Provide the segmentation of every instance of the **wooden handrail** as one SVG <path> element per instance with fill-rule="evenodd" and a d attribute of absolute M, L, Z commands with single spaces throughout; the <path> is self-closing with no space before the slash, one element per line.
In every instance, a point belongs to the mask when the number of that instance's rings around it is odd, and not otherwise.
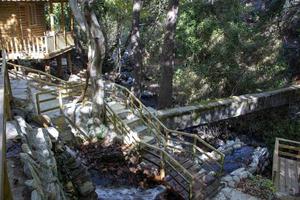
<path fill-rule="evenodd" d="M 1 144 L 0 160 L 0 199 L 4 199 L 4 176 L 5 154 L 6 150 L 5 145 L 5 138 L 6 132 L 5 127 L 6 129 L 5 116 L 5 110 L 4 112 L 5 104 L 5 81 L 6 61 L 6 56 L 4 51 L 2 54 L 3 61 L 2 59 L 2 64 L 0 78 L 0 104 L 1 102 L 0 111 L 0 146 Z"/>
<path fill-rule="evenodd" d="M 59 82 L 59 84 L 70 84 L 70 82 L 64 80 L 52 75 L 42 71 L 28 67 L 16 64 L 9 62 L 6 63 L 12 66 L 17 68 L 24 69 L 29 72 L 33 72 L 38 74 L 39 75 L 43 75 L 47 77 L 51 80 L 51 79 L 55 80 Z M 54 84 L 52 83 L 48 81 L 49 85 Z"/>
<path fill-rule="evenodd" d="M 189 144 L 193 146 L 195 150 L 199 149 L 198 145 L 197 147 L 197 142 L 201 143 L 203 145 L 207 148 L 217 153 L 220 157 L 220 161 L 216 161 L 221 167 L 219 174 L 222 174 L 224 166 L 224 159 L 225 155 L 221 152 L 206 142 L 197 135 L 184 132 L 175 130 L 172 130 L 166 127 L 155 115 L 151 113 L 145 105 L 130 91 L 126 87 L 119 85 L 115 83 L 110 83 L 117 89 L 119 89 L 125 93 L 128 98 L 124 101 L 130 100 L 126 104 L 131 106 L 132 107 L 136 108 L 133 110 L 138 110 L 138 111 L 141 116 L 141 118 L 144 122 L 154 128 L 160 135 L 163 139 L 162 141 L 166 141 L 169 139 L 166 137 L 171 135 L 169 134 L 180 136 L 184 136 L 197 141 Z M 211 156 L 204 151 L 203 151 L 205 155 L 211 158 Z M 192 150 L 191 154 L 195 156 L 195 152 L 193 151 Z M 147 120 L 142 119 L 145 117 Z M 162 144 L 165 145 L 167 144 Z"/>
<path fill-rule="evenodd" d="M 10 103 L 8 97 L 7 99 L 8 93 L 7 88 L 8 90 L 9 85 L 9 80 L 7 71 L 7 67 L 6 54 L 5 50 L 2 50 L 2 60 L 0 76 L 0 105 L 1 103 L 0 110 L 0 143 L 1 147 L 0 158 L 0 199 L 11 199 L 11 195 L 10 188 L 8 180 L 8 175 L 6 169 L 6 163 L 5 159 L 6 149 L 6 120 L 11 117 L 10 116 Z"/>

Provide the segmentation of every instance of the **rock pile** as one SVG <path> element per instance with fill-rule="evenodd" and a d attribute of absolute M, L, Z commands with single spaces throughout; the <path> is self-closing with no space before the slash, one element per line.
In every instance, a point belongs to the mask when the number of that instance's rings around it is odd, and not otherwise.
<path fill-rule="evenodd" d="M 90 200 L 97 199 L 97 195 L 90 175 L 86 167 L 82 165 L 82 164 L 79 158 L 76 158 L 76 154 L 72 150 L 65 146 L 60 144 L 56 144 L 55 149 L 56 155 L 58 168 L 64 180 L 69 180 L 66 184 L 66 189 L 69 194 L 69 196 L 75 194 L 77 198 L 82 199 L 86 199 Z"/>
<path fill-rule="evenodd" d="M 251 174 L 263 172 L 265 168 L 269 163 L 269 153 L 267 148 L 258 147 L 256 148 L 255 148 L 250 159 L 250 164 L 244 167 L 239 168 L 235 170 L 221 179 L 221 183 L 223 183 L 227 186 L 231 187 L 235 187 L 240 181 L 242 179 L 248 178 L 249 177 L 253 175 Z M 218 149 L 226 155 L 230 155 L 233 151 L 239 149 L 243 146 L 245 146 L 246 145 L 237 138 L 235 141 L 231 140 L 232 141 L 227 141 L 224 145 L 218 148 Z"/>
<path fill-rule="evenodd" d="M 55 132 L 42 128 L 33 128 L 28 124 L 27 124 L 23 118 L 19 117 L 15 117 L 18 125 L 17 128 L 20 135 L 22 139 L 22 149 L 23 153 L 20 153 L 20 157 L 24 164 L 24 172 L 30 179 L 25 182 L 28 187 L 32 189 L 31 196 L 31 200 L 50 199 L 59 199 L 63 200 L 67 198 L 66 197 L 61 184 L 57 176 L 58 172 L 54 155 L 51 149 L 52 147 L 52 142 L 50 137 L 57 138 L 55 135 L 51 135 Z"/>

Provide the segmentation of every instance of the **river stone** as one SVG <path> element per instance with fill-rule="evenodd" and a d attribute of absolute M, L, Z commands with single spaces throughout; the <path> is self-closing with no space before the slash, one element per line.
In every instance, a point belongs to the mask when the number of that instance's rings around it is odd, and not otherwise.
<path fill-rule="evenodd" d="M 238 176 L 243 172 L 245 171 L 245 168 L 239 168 L 234 171 L 230 173 L 230 174 L 234 176 Z"/>
<path fill-rule="evenodd" d="M 16 122 L 14 121 L 10 121 L 6 122 L 6 139 L 14 139 L 19 135 L 16 127 Z"/>
<path fill-rule="evenodd" d="M 259 199 L 255 197 L 244 193 L 238 190 L 232 188 L 226 187 L 222 189 L 212 200 L 259 200 Z"/>
<path fill-rule="evenodd" d="M 234 188 L 235 186 L 235 182 L 233 181 L 229 181 L 228 184 L 228 186 Z"/>
<path fill-rule="evenodd" d="M 240 180 L 239 176 L 233 176 L 233 181 L 234 179 L 235 183 L 239 183 L 240 181 Z"/>
<path fill-rule="evenodd" d="M 52 137 L 50 138 L 55 140 L 53 141 L 57 141 L 59 136 L 59 132 L 57 131 L 58 130 L 53 127 L 49 127 L 46 129 L 49 134 L 49 136 Z"/>
<path fill-rule="evenodd" d="M 94 187 L 92 182 L 88 181 L 85 182 L 81 185 L 79 187 L 79 191 L 81 195 L 85 196 L 94 191 L 95 188 Z"/>
<path fill-rule="evenodd" d="M 233 180 L 232 177 L 233 176 L 228 175 L 224 177 L 223 176 L 222 181 L 229 182 Z"/>

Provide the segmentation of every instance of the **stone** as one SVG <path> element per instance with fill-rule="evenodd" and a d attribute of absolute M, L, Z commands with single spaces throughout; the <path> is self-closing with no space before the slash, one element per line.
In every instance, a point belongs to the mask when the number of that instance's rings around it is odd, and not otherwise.
<path fill-rule="evenodd" d="M 95 190 L 95 189 L 92 182 L 91 181 L 87 181 L 85 182 L 81 185 L 79 187 L 79 191 L 81 195 L 85 196 L 89 194 L 90 193 Z"/>
<path fill-rule="evenodd" d="M 228 186 L 234 188 L 235 186 L 235 182 L 233 181 L 229 181 L 228 184 Z"/>
<path fill-rule="evenodd" d="M 231 146 L 234 145 L 235 142 L 232 140 L 228 140 L 226 143 L 227 146 Z"/>
<path fill-rule="evenodd" d="M 240 178 L 243 179 L 244 179 L 248 177 L 249 176 L 249 172 L 247 171 L 243 171 L 242 173 L 241 171 Z"/>
<path fill-rule="evenodd" d="M 220 180 L 227 182 L 232 181 L 232 179 L 233 181 L 232 176 L 228 175 L 224 177 Z"/>
<path fill-rule="evenodd" d="M 238 144 L 234 144 L 233 147 L 234 149 L 238 149 L 242 147 L 242 144 L 240 143 L 236 143 Z"/>
<path fill-rule="evenodd" d="M 240 180 L 239 176 L 233 176 L 233 179 L 235 183 L 239 183 L 240 181 Z"/>
<path fill-rule="evenodd" d="M 249 166 L 248 171 L 252 174 L 256 172 L 256 167 L 252 167 L 254 166 L 250 167 Z"/>
<path fill-rule="evenodd" d="M 14 139 L 19 135 L 16 127 L 16 122 L 14 121 L 10 121 L 6 122 L 6 139 Z"/>
<path fill-rule="evenodd" d="M 27 185 L 33 190 L 31 194 L 32 199 L 58 199 L 65 200 L 66 198 L 62 187 L 58 180 L 57 174 L 58 174 L 57 170 L 56 161 L 53 153 L 51 149 L 52 145 L 51 140 L 47 132 L 47 129 L 39 128 L 33 128 L 28 124 L 26 123 L 24 119 L 20 117 L 16 117 L 18 127 L 17 127 L 20 134 L 22 138 L 22 147 L 23 153 L 20 153 L 21 160 L 24 164 L 24 171 L 26 175 L 32 179 L 27 181 Z"/>
<path fill-rule="evenodd" d="M 46 129 L 49 135 L 53 140 L 54 138 L 54 141 L 57 141 L 59 136 L 59 132 L 57 131 L 58 130 L 53 127 L 50 127 Z"/>
<path fill-rule="evenodd" d="M 240 176 L 241 173 L 245 171 L 245 168 L 241 168 L 237 169 L 230 173 L 232 176 Z"/>
<path fill-rule="evenodd" d="M 255 197 L 244 193 L 236 189 L 231 188 L 227 187 L 226 187 L 221 190 L 220 191 L 216 196 L 211 199 L 214 200 L 259 200 L 259 199 Z"/>

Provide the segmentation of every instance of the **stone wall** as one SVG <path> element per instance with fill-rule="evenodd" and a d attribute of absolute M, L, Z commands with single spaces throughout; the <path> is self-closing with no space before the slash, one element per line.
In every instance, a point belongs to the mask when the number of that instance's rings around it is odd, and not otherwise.
<path fill-rule="evenodd" d="M 192 106 L 187 106 L 183 107 L 157 111 L 156 114 L 165 124 L 168 127 L 172 129 L 183 129 L 187 127 L 191 127 L 218 121 L 247 114 L 254 112 L 260 111 L 266 109 L 278 107 L 291 104 L 300 101 L 300 85 L 294 85 L 289 87 L 272 91 L 260 93 L 252 94 L 248 94 L 239 96 L 235 96 L 225 99 L 217 100 L 203 104 Z"/>

